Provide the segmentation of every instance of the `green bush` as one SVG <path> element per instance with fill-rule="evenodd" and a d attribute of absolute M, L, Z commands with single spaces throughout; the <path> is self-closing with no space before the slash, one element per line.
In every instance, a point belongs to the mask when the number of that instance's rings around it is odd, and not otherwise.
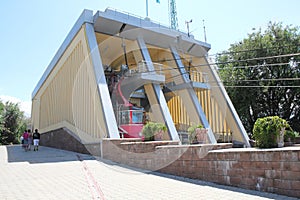
<path fill-rule="evenodd" d="M 284 141 L 287 142 L 294 142 L 296 137 L 298 134 L 297 132 L 291 130 L 287 130 L 285 133 L 284 137 Z"/>
<path fill-rule="evenodd" d="M 267 116 L 269 117 L 259 118 L 257 119 L 254 125 L 253 132 L 253 138 L 254 138 L 256 142 L 256 146 L 262 148 L 272 148 L 277 147 L 277 139 L 279 135 L 282 128 L 289 129 L 291 129 L 287 121 L 277 116 Z"/>
<path fill-rule="evenodd" d="M 142 131 L 142 135 L 146 138 L 143 140 L 148 141 L 153 141 L 154 139 L 155 134 L 160 131 L 167 131 L 167 128 L 165 124 L 161 123 L 152 122 L 148 122 L 143 128 Z"/>
<path fill-rule="evenodd" d="M 190 126 L 187 131 L 188 131 L 189 139 L 189 143 L 192 144 L 196 142 L 196 131 L 194 131 L 198 128 L 203 128 L 203 125 L 201 124 L 195 124 L 197 125 Z"/>

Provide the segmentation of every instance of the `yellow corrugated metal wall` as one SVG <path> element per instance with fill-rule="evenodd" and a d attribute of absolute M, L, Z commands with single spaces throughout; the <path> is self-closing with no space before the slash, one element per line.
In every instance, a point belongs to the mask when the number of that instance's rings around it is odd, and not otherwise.
<path fill-rule="evenodd" d="M 33 119 L 35 126 L 38 125 L 38 128 L 45 132 L 49 130 L 53 130 L 59 128 L 64 125 L 68 125 L 70 129 L 78 135 L 82 141 L 82 143 L 95 142 L 95 139 L 103 137 L 106 132 L 106 126 L 104 122 L 97 85 L 95 78 L 94 70 L 89 57 L 87 44 L 85 34 L 85 27 L 83 26 L 52 71 L 47 79 L 34 98 L 37 101 L 33 101 L 33 113 L 38 114 L 39 117 Z M 38 106 L 37 102 L 41 102 Z"/>
<path fill-rule="evenodd" d="M 217 102 L 211 95 L 210 90 L 205 90 L 195 89 L 196 94 L 202 107 L 205 114 L 213 132 L 214 132 L 217 137 L 223 141 L 227 141 L 230 140 L 230 133 L 231 131 L 228 126 L 226 122 L 226 116 L 220 112 L 219 106 Z M 179 96 L 175 96 L 168 101 L 168 106 L 172 117 L 176 127 L 180 131 L 186 131 L 189 126 L 193 125 L 193 121 L 189 117 L 187 113 L 180 97 Z M 201 72 L 193 71 L 191 74 L 192 81 L 205 82 L 203 74 Z"/>
<path fill-rule="evenodd" d="M 214 132 L 215 136 L 223 141 L 229 141 L 231 136 L 231 130 L 228 124 L 228 117 L 226 114 L 226 109 L 228 105 L 220 103 L 212 94 L 211 90 L 199 89 L 195 88 L 195 92 L 201 106 L 211 127 L 212 131 Z M 195 124 L 195 119 L 192 119 L 188 114 L 182 100 L 180 96 L 175 93 L 173 97 L 167 101 L 168 107 L 175 125 L 178 131 L 187 131 L 188 127 Z M 178 81 L 180 78 L 180 73 L 176 70 L 177 66 L 173 59 L 172 53 L 166 50 L 158 49 L 151 46 L 148 48 L 152 49 L 151 53 L 151 57 L 153 60 L 164 61 L 161 63 L 164 67 L 164 72 L 166 76 L 166 82 L 169 83 L 174 81 Z M 202 67 L 208 65 L 205 59 L 201 57 L 198 58 L 190 55 L 182 54 L 181 56 L 183 65 L 188 66 L 190 61 L 192 60 L 195 66 L 187 67 L 186 71 L 189 72 L 190 69 L 190 77 L 192 81 L 199 82 L 207 83 L 210 85 L 211 81 L 216 81 L 211 78 L 211 80 L 208 80 L 210 76 L 205 72 L 202 71 Z"/>

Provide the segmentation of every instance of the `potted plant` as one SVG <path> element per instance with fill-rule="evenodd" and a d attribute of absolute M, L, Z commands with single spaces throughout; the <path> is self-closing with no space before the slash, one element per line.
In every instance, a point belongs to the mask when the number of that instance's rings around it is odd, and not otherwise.
<path fill-rule="evenodd" d="M 299 134 L 300 136 L 299 132 L 295 132 L 297 131 L 293 132 L 295 133 L 295 142 L 294 140 L 295 144 L 300 144 L 300 138 Z"/>
<path fill-rule="evenodd" d="M 282 147 L 284 146 L 284 137 L 286 130 L 290 130 L 290 127 L 287 122 L 287 121 L 277 116 L 270 116 L 262 118 L 258 118 L 255 123 L 253 129 L 253 136 L 256 142 L 256 145 L 261 148 L 265 148 Z"/>
<path fill-rule="evenodd" d="M 207 129 L 203 128 L 203 125 L 201 124 L 198 124 L 191 126 L 188 128 L 189 142 L 191 144 L 202 144 L 206 143 L 207 139 Z"/>
<path fill-rule="evenodd" d="M 144 135 L 144 141 L 151 141 L 158 140 L 162 140 L 163 138 L 164 133 L 167 131 L 167 128 L 165 124 L 156 122 L 149 122 L 143 127 L 142 132 L 143 137 Z"/>
<path fill-rule="evenodd" d="M 286 130 L 285 133 L 284 138 L 284 142 L 285 146 L 290 146 L 294 144 L 295 143 L 295 139 L 298 133 L 293 131 L 294 130 Z"/>

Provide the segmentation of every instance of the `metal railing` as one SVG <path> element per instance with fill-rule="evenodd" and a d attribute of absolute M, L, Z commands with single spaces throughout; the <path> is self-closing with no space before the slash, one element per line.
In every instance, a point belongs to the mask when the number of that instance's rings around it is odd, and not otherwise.
<path fill-rule="evenodd" d="M 150 27 L 153 27 L 167 29 L 177 31 L 184 35 L 188 36 L 188 33 L 185 31 L 180 29 L 176 29 L 176 30 L 171 28 L 170 25 L 166 25 L 154 20 L 150 20 L 150 18 L 140 17 L 142 16 L 137 15 L 124 11 L 123 11 L 113 8 L 108 7 L 108 8 L 105 9 L 105 13 L 109 13 L 115 16 L 119 16 L 125 19 L 128 19 L 133 18 L 138 19 L 140 27 L 141 26 L 143 25 L 143 22 L 147 22 L 151 23 L 146 25 L 150 25 Z"/>
<path fill-rule="evenodd" d="M 148 65 L 147 62 L 143 61 L 141 62 L 139 62 L 137 66 L 130 69 L 125 74 L 125 76 L 132 76 L 136 74 L 145 73 L 151 73 L 160 75 L 164 75 L 163 66 L 162 64 L 156 63 L 152 63 L 154 69 L 150 70 Z"/>

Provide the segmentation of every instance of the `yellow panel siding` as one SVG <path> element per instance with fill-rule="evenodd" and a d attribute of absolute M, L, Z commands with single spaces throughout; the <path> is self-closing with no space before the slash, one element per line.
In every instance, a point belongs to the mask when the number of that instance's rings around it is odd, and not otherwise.
<path fill-rule="evenodd" d="M 202 107 L 204 111 L 212 130 L 215 133 L 224 133 L 227 139 L 227 134 L 230 134 L 230 129 L 226 121 L 226 112 L 224 116 L 221 109 L 216 100 L 211 95 L 211 91 L 199 90 L 197 88 L 196 92 L 197 96 Z M 224 106 L 226 105 L 221 105 L 221 107 Z"/>
<path fill-rule="evenodd" d="M 221 121 L 222 115 L 222 113 L 220 111 L 216 101 L 215 100 L 214 98 L 214 105 L 216 112 L 215 111 L 216 119 L 216 129 L 215 127 L 216 132 L 223 132 L 221 131 L 222 123 L 222 119 Z"/>
<path fill-rule="evenodd" d="M 172 97 L 167 103 L 171 116 L 174 123 L 176 125 L 177 123 L 175 111 L 175 105 L 176 105 L 174 101 L 175 101 L 175 97 Z"/>
<path fill-rule="evenodd" d="M 88 82 L 89 84 L 89 92 L 88 96 L 90 104 L 89 105 L 89 113 L 93 113 L 89 116 L 90 127 L 89 131 L 94 134 L 94 136 L 98 138 L 103 137 L 105 137 L 104 133 L 106 133 L 107 132 L 106 127 L 106 122 L 103 116 L 103 110 L 100 101 L 99 95 L 101 96 L 101 94 L 99 94 L 97 82 L 96 79 L 94 69 L 92 66 L 91 61 L 90 59 L 85 59 L 86 63 L 89 67 L 87 69 L 87 73 L 89 78 Z"/>
<path fill-rule="evenodd" d="M 182 101 L 180 101 L 181 115 L 181 124 L 185 124 L 185 111 L 184 106 Z"/>
<path fill-rule="evenodd" d="M 180 108 L 179 103 L 180 103 L 178 95 L 175 100 L 176 103 L 175 106 L 176 111 L 175 109 L 176 120 L 177 124 L 180 124 Z"/>
<path fill-rule="evenodd" d="M 67 121 L 71 125 L 77 128 L 73 130 L 78 130 L 81 135 L 80 137 L 86 137 L 81 133 L 100 138 L 105 131 L 105 126 L 101 111 L 102 111 L 93 68 L 88 54 L 88 50 L 83 27 L 79 32 L 65 52 L 48 77 L 35 97 L 40 99 L 40 122 L 34 122 L 34 124 L 39 124 L 39 129 L 47 129 L 47 127 L 51 127 L 55 128 L 55 125 L 61 125 L 63 121 Z M 39 119 L 33 118 L 37 121 Z"/>
<path fill-rule="evenodd" d="M 222 132 L 222 125 L 223 127 L 222 122 L 222 118 L 223 116 L 221 111 L 218 105 L 216 100 L 213 101 L 215 101 L 216 113 L 216 124 L 215 131 L 219 133 Z"/>
<path fill-rule="evenodd" d="M 188 126 L 191 124 L 190 119 L 187 113 L 183 103 L 180 97 L 178 96 L 174 96 L 173 98 L 169 100 L 168 105 L 172 119 L 177 128 L 177 130 L 184 130 L 186 131 Z"/>
<path fill-rule="evenodd" d="M 204 91 L 200 92 L 199 92 L 201 96 L 201 105 L 203 109 L 205 106 L 205 97 L 204 99 L 205 95 L 204 97 Z"/>
<path fill-rule="evenodd" d="M 198 98 L 200 105 L 201 105 L 212 130 L 215 133 L 225 133 L 225 135 L 231 131 L 228 124 L 227 119 L 227 112 L 224 113 L 224 108 L 228 105 L 219 105 L 219 100 L 214 98 L 215 93 L 209 90 L 205 90 L 195 89 L 196 94 Z M 179 96 L 173 98 L 168 102 L 168 106 L 171 113 L 172 118 L 178 129 L 182 126 L 177 126 L 184 124 L 191 125 L 191 120 L 186 112 L 181 99 Z M 192 71 L 190 72 L 190 76 L 192 81 L 202 82 L 206 82 L 206 76 L 211 79 L 211 76 L 205 72 L 199 71 L 203 68 L 195 68 L 194 69 L 192 65 Z M 215 90 L 217 88 L 212 88 Z"/>
<path fill-rule="evenodd" d="M 208 99 L 207 95 L 208 91 L 204 91 L 203 94 L 204 99 L 203 103 L 204 101 L 204 105 L 203 109 L 206 116 L 208 120 L 209 122 L 210 120 L 210 118 L 208 110 L 208 101 L 207 103 Z"/>

